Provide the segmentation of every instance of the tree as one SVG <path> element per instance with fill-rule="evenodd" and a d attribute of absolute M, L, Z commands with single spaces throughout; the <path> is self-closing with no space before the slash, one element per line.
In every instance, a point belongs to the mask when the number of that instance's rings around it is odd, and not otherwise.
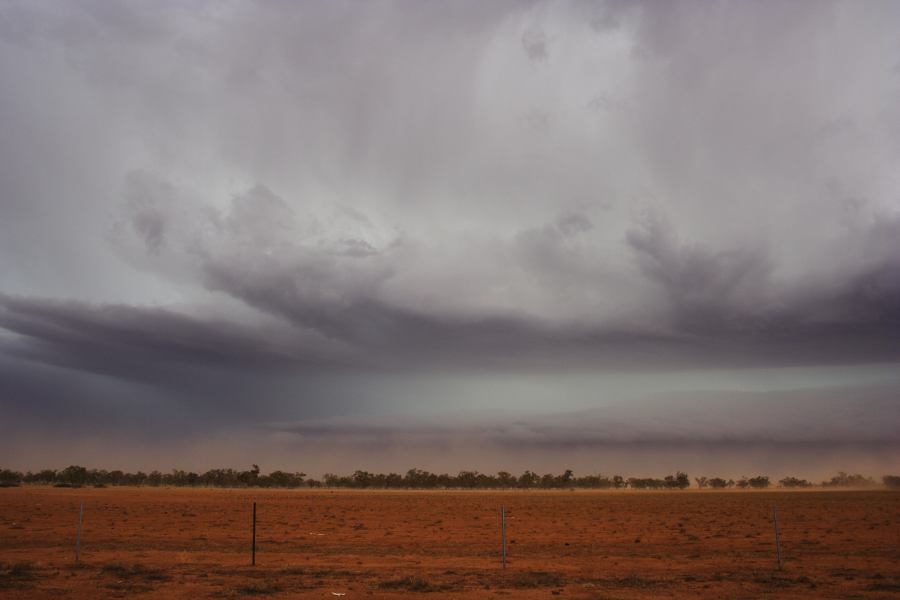
<path fill-rule="evenodd" d="M 769 476 L 760 475 L 749 479 L 747 482 L 750 487 L 757 489 L 761 489 L 768 488 L 770 484 Z"/>
<path fill-rule="evenodd" d="M 520 488 L 526 488 L 524 489 L 535 487 L 540 477 L 535 473 L 527 470 L 518 478 L 518 484 Z"/>
<path fill-rule="evenodd" d="M 327 473 L 323 475 L 324 485 L 328 487 L 337 487 L 339 484 L 341 479 L 338 475 L 331 473 Z"/>
<path fill-rule="evenodd" d="M 88 476 L 88 470 L 84 467 L 75 465 L 71 465 L 57 474 L 56 480 L 61 483 L 73 485 L 83 485 L 87 482 Z"/>
<path fill-rule="evenodd" d="M 502 487 L 506 488 L 515 487 L 517 480 L 513 475 L 508 472 L 504 471 L 497 472 L 497 483 Z"/>
<path fill-rule="evenodd" d="M 690 481 L 688 476 L 686 473 L 678 471 L 674 477 L 670 475 L 665 477 L 665 486 L 669 488 L 678 489 L 684 489 L 690 486 Z"/>
<path fill-rule="evenodd" d="M 778 481 L 780 487 L 789 488 L 807 487 L 811 487 L 813 484 L 808 481 L 804 479 L 799 479 L 795 477 L 786 477 Z"/>
<path fill-rule="evenodd" d="M 849 475 L 841 470 L 837 475 L 833 477 L 828 481 L 821 484 L 826 487 L 870 487 L 875 485 L 875 481 L 860 474 Z"/>
<path fill-rule="evenodd" d="M 374 479 L 370 472 L 358 470 L 351 476 L 352 487 L 363 488 L 371 487 Z"/>
<path fill-rule="evenodd" d="M 539 480 L 540 487 L 549 489 L 555 487 L 556 479 L 552 474 L 547 473 L 540 477 L 540 482 Z"/>
<path fill-rule="evenodd" d="M 22 482 L 24 477 L 22 473 L 20 472 L 7 469 L 2 469 L 0 472 L 0 487 L 18 486 Z"/>
<path fill-rule="evenodd" d="M 250 470 L 240 472 L 237 476 L 238 481 L 245 486 L 255 486 L 258 481 L 260 470 L 258 465 L 253 464 Z"/>
<path fill-rule="evenodd" d="M 627 480 L 627 485 L 633 489 L 660 489 L 666 487 L 666 481 L 661 479 L 649 478 L 636 478 L 632 477 Z"/>
<path fill-rule="evenodd" d="M 477 485 L 477 471 L 460 471 L 456 477 L 458 486 L 465 488 L 474 489 Z"/>

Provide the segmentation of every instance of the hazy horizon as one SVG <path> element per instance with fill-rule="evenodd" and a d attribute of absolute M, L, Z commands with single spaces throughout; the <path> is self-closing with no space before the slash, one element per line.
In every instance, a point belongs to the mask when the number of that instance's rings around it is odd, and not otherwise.
<path fill-rule="evenodd" d="M 900 473 L 900 4 L 888 1 L 706 2 L 239 2 L 10 2 L 0 3 L 0 375 L 0 468 L 35 469 L 73 464 L 122 469 L 249 467 L 306 471 L 521 470 L 658 476 L 679 469 L 695 475 L 794 475 L 819 480 L 841 470 L 877 476 Z"/>

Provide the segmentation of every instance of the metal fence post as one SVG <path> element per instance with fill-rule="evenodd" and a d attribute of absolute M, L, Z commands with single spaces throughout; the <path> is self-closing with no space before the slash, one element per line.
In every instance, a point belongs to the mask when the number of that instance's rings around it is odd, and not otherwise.
<path fill-rule="evenodd" d="M 506 515 L 506 511 L 505 507 L 501 507 L 501 537 L 502 559 L 502 568 L 506 569 L 507 563 L 507 536 Z"/>
<path fill-rule="evenodd" d="M 84 502 L 82 501 L 80 506 L 79 519 L 78 524 L 76 541 L 75 558 L 75 562 L 79 564 L 80 558 L 80 551 L 82 532 L 83 528 L 84 506 Z"/>
<path fill-rule="evenodd" d="M 780 531 L 778 519 L 777 506 L 773 504 L 773 520 L 775 536 L 776 553 L 778 569 L 781 570 L 783 567 L 783 563 L 781 550 L 780 543 Z"/>

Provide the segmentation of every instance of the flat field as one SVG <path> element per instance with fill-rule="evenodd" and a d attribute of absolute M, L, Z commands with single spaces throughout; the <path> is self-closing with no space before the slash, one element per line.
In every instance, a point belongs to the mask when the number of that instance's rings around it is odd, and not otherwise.
<path fill-rule="evenodd" d="M 569 598 L 622 599 L 673 597 L 709 598 L 900 598 L 900 493 L 887 491 L 721 492 L 559 491 L 555 492 L 286 491 L 132 488 L 74 489 L 25 487 L 0 490 L 0 598 L 143 598 L 389 598 L 424 595 L 430 598 Z M 499 507 L 508 508 L 508 567 L 501 569 Z M 784 569 L 777 570 L 772 513 L 776 503 L 781 524 Z M 250 566 L 252 501 L 258 504 L 257 565 Z M 80 502 L 85 506 L 80 563 L 75 564 L 75 542 Z"/>

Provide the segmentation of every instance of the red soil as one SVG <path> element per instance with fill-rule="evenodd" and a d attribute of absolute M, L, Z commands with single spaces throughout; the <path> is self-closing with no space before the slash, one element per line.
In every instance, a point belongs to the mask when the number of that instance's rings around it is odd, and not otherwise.
<path fill-rule="evenodd" d="M 887 491 L 819 492 L 586 492 L 433 492 L 204 490 L 137 488 L 67 489 L 24 487 L 0 490 L 0 597 L 21 599 L 121 597 L 163 598 L 242 597 L 301 598 L 367 597 L 390 598 L 427 593 L 429 598 L 550 597 L 625 599 L 671 597 L 710 598 L 897 598 L 900 594 L 900 493 Z M 501 569 L 499 507 L 508 507 L 509 567 Z M 776 503 L 781 521 L 784 568 L 777 571 L 771 513 Z M 251 501 L 258 502 L 258 565 L 250 567 Z M 74 564 L 75 536 L 80 502 L 86 503 L 81 562 Z"/>

